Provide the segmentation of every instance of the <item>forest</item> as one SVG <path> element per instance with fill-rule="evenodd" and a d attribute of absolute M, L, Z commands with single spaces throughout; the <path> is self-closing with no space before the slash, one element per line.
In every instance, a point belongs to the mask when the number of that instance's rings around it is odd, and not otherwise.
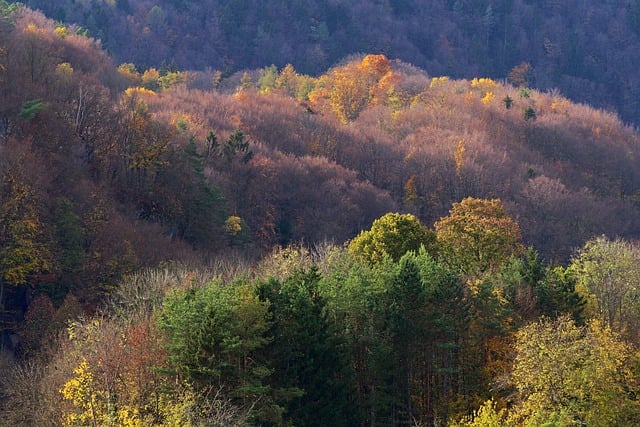
<path fill-rule="evenodd" d="M 640 424 L 640 243 L 639 134 L 610 110 L 573 102 L 558 91 L 532 88 L 530 65 L 515 66 L 504 81 L 480 75 L 456 79 L 381 53 L 351 55 L 313 75 L 271 61 L 231 72 L 159 66 L 114 59 L 84 27 L 53 20 L 21 4 L 0 3 L 0 424 L 12 426 L 624 426 Z M 134 1 L 103 3 L 119 10 Z M 195 2 L 172 2 L 177 10 L 194 6 Z"/>
<path fill-rule="evenodd" d="M 120 63 L 133 62 L 145 67 L 219 71 L 227 75 L 246 68 L 259 68 L 272 63 L 281 68 L 291 63 L 303 73 L 317 75 L 352 54 L 378 53 L 410 63 L 434 74 L 466 79 L 481 76 L 504 80 L 514 67 L 529 66 L 528 86 L 544 91 L 556 88 L 572 100 L 618 112 L 626 123 L 640 125 L 640 77 L 636 71 L 640 64 L 636 53 L 640 48 L 640 0 L 634 0 L 348 0 L 232 0 L 223 2 L 208 0 L 24 0 L 26 6 L 41 10 L 51 19 L 79 25 L 93 37 L 100 39 L 103 45 Z"/>

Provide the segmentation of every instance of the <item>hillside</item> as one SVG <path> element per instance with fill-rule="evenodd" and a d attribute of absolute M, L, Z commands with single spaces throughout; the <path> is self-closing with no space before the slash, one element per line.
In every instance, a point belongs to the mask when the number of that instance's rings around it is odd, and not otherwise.
<path fill-rule="evenodd" d="M 480 75 L 505 80 L 516 67 L 525 64 L 529 67 L 526 77 L 530 86 L 543 91 L 557 88 L 570 99 L 618 112 L 626 123 L 640 124 L 640 85 L 636 52 L 640 49 L 640 3 L 636 0 L 611 2 L 575 0 L 541 0 L 478 1 L 448 0 L 359 1 L 328 0 L 294 1 L 273 0 L 261 1 L 239 0 L 222 2 L 209 0 L 62 0 L 54 2 L 46 0 L 26 0 L 25 4 L 58 21 L 81 26 L 98 39 L 119 63 L 132 62 L 142 67 L 162 67 L 197 70 L 221 70 L 226 76 L 238 70 L 256 68 L 271 64 L 283 68 L 288 62 L 304 73 L 317 75 L 349 55 L 363 52 L 384 54 L 418 66 L 434 74 L 469 79 Z"/>
<path fill-rule="evenodd" d="M 97 280 L 104 284 L 136 265 L 152 263 L 191 249 L 216 251 L 226 247 L 262 249 L 297 241 L 344 240 L 352 237 L 383 213 L 399 209 L 415 213 L 427 225 L 449 212 L 452 203 L 467 197 L 500 198 L 522 227 L 526 243 L 538 249 L 548 260 L 566 261 L 573 250 L 595 235 L 638 236 L 638 135 L 613 114 L 571 102 L 560 95 L 497 83 L 490 79 L 457 80 L 430 76 L 424 71 L 377 54 L 353 59 L 316 78 L 297 73 L 293 67 L 270 67 L 218 82 L 218 89 L 202 90 L 198 74 L 149 70 L 142 74 L 130 67 L 116 68 L 95 42 L 22 7 L 4 8 L 12 20 L 4 22 L 2 88 L 3 204 L 38 223 L 33 238 L 51 257 L 20 277 L 39 271 L 69 291 L 68 281 Z M 68 243 L 66 227 L 76 227 L 78 236 Z M 74 253 L 76 265 L 64 267 Z M 4 244 L 13 240 L 5 233 Z"/>
<path fill-rule="evenodd" d="M 204 425 L 406 425 L 413 423 L 474 427 L 490 421 L 497 425 L 637 425 L 640 421 L 638 358 L 640 231 L 640 135 L 613 113 L 570 101 L 555 90 L 547 92 L 479 76 L 469 79 L 444 77 L 382 54 L 354 55 L 312 77 L 287 66 L 265 65 L 231 75 L 163 68 L 139 70 L 131 63 L 118 65 L 82 28 L 55 22 L 24 6 L 0 4 L 0 419 L 12 426 L 130 425 L 135 426 Z"/>

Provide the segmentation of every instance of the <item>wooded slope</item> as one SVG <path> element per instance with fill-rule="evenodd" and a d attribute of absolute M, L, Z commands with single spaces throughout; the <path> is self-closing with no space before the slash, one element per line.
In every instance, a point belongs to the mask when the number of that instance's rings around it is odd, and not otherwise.
<path fill-rule="evenodd" d="M 177 67 L 181 69 L 204 70 L 208 68 L 230 74 L 241 69 L 261 67 L 272 63 L 282 68 L 289 62 L 302 72 L 317 75 L 349 55 L 362 52 L 382 53 L 428 70 L 435 75 L 447 75 L 457 78 L 484 76 L 501 79 L 508 77 L 513 68 L 525 63 L 530 67 L 527 77 L 530 86 L 543 90 L 558 88 L 572 100 L 618 111 L 627 123 L 640 124 L 640 82 L 636 71 L 639 65 L 636 53 L 640 48 L 640 2 L 636 0 L 613 1 L 575 0 L 504 0 L 498 1 L 428 0 L 376 1 L 313 0 L 301 1 L 269 0 L 238 0 L 221 2 L 212 0 L 62 0 L 54 2 L 46 0 L 25 0 L 26 5 L 43 11 L 52 19 L 86 28 L 92 37 L 98 38 L 118 62 L 134 62 L 145 67 Z"/>
<path fill-rule="evenodd" d="M 3 278 L 12 284 L 36 284 L 61 299 L 71 290 L 87 301 L 97 300 L 121 275 L 143 265 L 188 255 L 193 251 L 218 251 L 229 247 L 256 252 L 293 241 L 343 241 L 354 236 L 383 213 L 398 210 L 413 212 L 428 226 L 447 213 L 453 203 L 467 197 L 500 198 L 522 229 L 525 242 L 536 247 L 546 259 L 566 261 L 573 250 L 595 235 L 638 236 L 638 135 L 611 113 L 572 103 L 555 92 L 546 93 L 480 78 L 460 80 L 429 76 L 426 72 L 382 55 L 357 56 L 316 78 L 297 73 L 293 67 L 269 67 L 213 82 L 202 80 L 202 74 L 151 70 L 140 73 L 130 64 L 117 68 L 92 40 L 23 7 L 3 7 L 1 92 L 1 145 Z"/>

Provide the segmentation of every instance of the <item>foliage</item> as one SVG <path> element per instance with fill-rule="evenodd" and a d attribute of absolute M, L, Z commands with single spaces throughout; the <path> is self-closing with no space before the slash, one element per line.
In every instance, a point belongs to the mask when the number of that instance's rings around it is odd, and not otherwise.
<path fill-rule="evenodd" d="M 248 284 L 223 284 L 215 280 L 201 288 L 176 289 L 165 298 L 159 323 L 167 335 L 170 366 L 179 378 L 194 382 L 200 387 L 212 386 L 231 398 L 235 404 L 247 409 L 254 407 L 258 419 L 277 422 L 281 415 L 281 410 L 271 399 L 266 378 L 272 371 L 260 355 L 270 340 L 266 333 L 269 327 L 268 303 L 259 300 Z"/>
<path fill-rule="evenodd" d="M 34 191 L 29 184 L 17 181 L 13 177 L 4 175 L 0 184 L 2 195 L 0 202 L 0 282 L 3 287 L 5 283 L 12 285 L 25 285 L 30 274 L 44 272 L 52 268 L 52 255 L 47 245 L 44 225 L 36 204 Z M 0 305 L 4 302 L 0 301 Z"/>
<path fill-rule="evenodd" d="M 553 77 L 544 70 L 557 59 L 576 62 L 550 35 L 530 55 L 546 54 L 526 76 L 532 89 L 516 88 L 493 79 L 471 79 L 481 69 L 466 67 L 470 79 L 436 78 L 404 62 L 376 54 L 348 58 L 317 78 L 301 74 L 291 65 L 269 69 L 269 78 L 260 83 L 257 70 L 236 73 L 235 52 L 221 50 L 226 37 L 253 37 L 244 51 L 257 65 L 288 63 L 268 55 L 289 51 L 273 26 L 240 27 L 258 16 L 307 16 L 287 23 L 287 30 L 313 42 L 310 61 L 294 62 L 300 70 L 326 69 L 342 45 L 329 45 L 332 36 L 353 44 L 376 36 L 346 39 L 348 31 L 381 7 L 424 26 L 445 4 L 434 4 L 429 16 L 411 2 L 373 2 L 357 10 L 340 1 L 314 9 L 314 3 L 283 2 L 279 5 L 174 1 L 161 3 L 143 22 L 131 3 L 65 2 L 43 5 L 51 12 L 69 11 L 93 17 L 92 32 L 110 49 L 129 31 L 139 37 L 117 48 L 145 51 L 136 63 L 116 68 L 99 43 L 22 6 L 2 7 L 0 38 L 0 261 L 5 308 L 0 319 L 6 349 L 17 331 L 21 340 L 16 366 L 0 374 L 3 421 L 50 426 L 82 417 L 104 424 L 172 425 L 295 424 L 393 425 L 446 423 L 474 413 L 482 402 L 496 401 L 476 413 L 477 422 L 495 422 L 504 406 L 513 420 L 534 425 L 575 420 L 597 425 L 594 413 L 602 412 L 602 423 L 636 425 L 634 337 L 637 304 L 630 286 L 610 322 L 619 336 L 592 322 L 548 348 L 580 353 L 582 360 L 549 353 L 556 366 L 571 361 L 558 408 L 530 393 L 532 378 L 514 376 L 513 357 L 536 356 L 513 331 L 545 314 L 555 326 L 570 315 L 579 326 L 603 310 L 611 291 L 597 288 L 603 283 L 627 286 L 614 276 L 632 277 L 634 243 L 608 252 L 604 243 L 593 257 L 582 250 L 565 269 L 570 251 L 594 235 L 636 236 L 638 232 L 638 134 L 614 115 L 534 88 Z M 485 5 L 450 1 L 443 17 L 481 23 L 471 55 L 488 59 L 487 50 L 512 29 L 503 20 L 509 7 L 537 10 L 532 1 Z M 163 51 L 161 39 L 175 45 L 179 64 L 195 37 L 177 37 L 170 25 L 188 22 L 195 28 L 229 28 L 197 46 L 201 60 L 221 61 L 217 69 L 182 74 L 172 65 L 152 63 L 155 54 L 172 59 L 173 46 Z M 455 68 L 470 60 L 452 40 L 452 27 L 427 43 L 430 73 L 455 75 Z M 122 10 L 131 18 L 116 37 L 93 29 L 114 24 Z M 523 61 L 505 54 L 524 39 L 506 38 L 501 70 Z M 82 312 L 87 319 L 72 323 L 73 338 L 54 339 L 62 325 Z M 402 34 L 394 29 L 374 49 L 378 52 L 402 42 Z M 427 228 L 457 200 L 450 214 L 436 222 L 437 240 Z M 351 240 L 350 245 L 323 249 L 318 242 Z M 523 18 L 525 34 L 533 23 L 548 29 L 546 20 Z M 572 74 L 564 77 L 583 89 L 587 81 Z M 525 108 L 535 109 L 536 120 L 523 120 Z M 635 99 L 631 85 L 619 99 Z M 534 248 L 525 253 L 520 234 Z M 552 15 L 561 7 L 557 1 L 546 10 Z M 414 215 L 389 214 L 403 207 Z M 178 11 L 190 12 L 184 20 L 174 19 Z M 243 82 L 247 91 L 232 93 Z M 512 100 L 507 109 L 497 99 Z M 136 271 L 152 264 L 160 269 Z"/>
<path fill-rule="evenodd" d="M 479 277 L 484 273 L 496 269 L 513 255 L 520 254 L 523 250 L 519 226 L 505 211 L 501 201 L 497 199 L 489 200 L 477 199 L 468 197 L 458 203 L 454 203 L 449 215 L 435 222 L 436 236 L 442 252 L 451 264 L 470 277 Z"/>
<path fill-rule="evenodd" d="M 269 302 L 269 311 L 272 322 L 269 334 L 273 339 L 265 349 L 276 373 L 271 381 L 271 386 L 284 401 L 284 422 L 294 425 L 307 426 L 322 424 L 349 425 L 351 415 L 347 403 L 348 389 L 344 378 L 348 371 L 347 361 L 339 337 L 334 334 L 333 328 L 326 316 L 325 308 L 326 302 L 319 292 L 319 284 L 321 277 L 316 267 L 312 266 L 308 271 L 298 270 L 281 282 L 275 279 L 270 279 L 258 285 L 257 292 L 261 300 Z"/>
<path fill-rule="evenodd" d="M 594 320 L 583 328 L 579 328 L 568 317 L 561 317 L 554 321 L 544 319 L 525 327 L 517 333 L 516 354 L 512 376 L 512 381 L 520 397 L 520 404 L 510 415 L 511 419 L 525 425 L 537 425 L 554 420 L 559 425 L 571 425 L 579 423 L 597 426 L 614 425 L 627 425 L 637 423 L 640 416 L 640 409 L 634 395 L 637 385 L 637 375 L 632 370 L 634 354 L 630 347 L 600 321 Z"/>
<path fill-rule="evenodd" d="M 500 427 L 505 425 L 505 409 L 496 410 L 496 404 L 493 400 L 489 400 L 482 405 L 472 416 L 466 417 L 458 422 L 451 423 L 449 427 Z"/>
<path fill-rule="evenodd" d="M 571 271 L 575 274 L 582 297 L 592 304 L 587 304 L 588 314 L 592 316 L 602 316 L 607 325 L 619 331 L 624 331 L 633 335 L 640 321 L 640 311 L 638 290 L 640 285 L 640 272 L 637 267 L 640 260 L 640 251 L 636 245 L 619 239 L 610 240 L 604 236 L 600 236 L 588 241 L 576 254 L 570 267 Z"/>
<path fill-rule="evenodd" d="M 38 112 L 40 112 L 44 107 L 43 101 L 40 99 L 31 100 L 27 101 L 23 104 L 21 109 L 19 113 L 19 117 L 24 120 L 30 120 L 34 118 Z"/>
<path fill-rule="evenodd" d="M 382 263 L 387 256 L 396 262 L 407 252 L 420 250 L 421 245 L 432 251 L 434 247 L 435 239 L 433 232 L 422 225 L 416 216 L 410 214 L 388 213 L 374 221 L 370 230 L 363 231 L 349 243 L 349 252 L 353 257 L 373 264 Z"/>

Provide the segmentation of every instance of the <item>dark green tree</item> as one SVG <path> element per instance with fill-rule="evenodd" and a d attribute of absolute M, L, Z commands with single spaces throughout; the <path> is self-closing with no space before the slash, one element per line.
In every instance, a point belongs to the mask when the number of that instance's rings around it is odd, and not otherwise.
<path fill-rule="evenodd" d="M 54 222 L 56 238 L 56 246 L 58 249 L 56 256 L 58 260 L 61 278 L 61 287 L 55 292 L 49 294 L 56 302 L 60 302 L 67 292 L 75 286 L 80 284 L 81 276 L 86 258 L 86 249 L 85 245 L 87 240 L 83 224 L 81 219 L 75 211 L 75 206 L 72 200 L 63 197 L 56 200 L 54 211 Z"/>
<path fill-rule="evenodd" d="M 392 385 L 392 394 L 395 398 L 391 413 L 392 425 L 409 425 L 417 417 L 412 404 L 413 400 L 412 379 L 413 373 L 422 362 L 414 357 L 419 354 L 418 349 L 425 344 L 427 327 L 425 306 L 426 294 L 421 279 L 415 255 L 407 252 L 399 261 L 395 268 L 394 274 L 389 284 L 386 297 L 387 322 L 387 331 L 393 351 L 394 363 L 395 368 L 393 372 Z"/>
<path fill-rule="evenodd" d="M 348 367 L 344 346 L 328 320 L 325 308 L 326 304 L 318 289 L 321 277 L 316 266 L 306 271 L 297 271 L 282 282 L 275 279 L 270 279 L 258 285 L 257 291 L 261 300 L 269 303 L 269 311 L 272 321 L 269 333 L 273 338 L 265 350 L 274 371 L 270 383 L 271 387 L 283 401 L 285 423 L 297 426 L 332 425 L 352 425 L 354 418 L 348 406 L 348 385 L 345 380 Z"/>
<path fill-rule="evenodd" d="M 259 300 L 251 286 L 238 283 L 224 284 L 218 281 L 212 281 L 207 286 L 177 289 L 167 295 L 158 320 L 161 328 L 166 333 L 168 355 L 173 372 L 181 379 L 192 382 L 199 388 L 213 387 L 238 405 L 247 409 L 252 408 L 257 421 L 279 423 L 282 409 L 273 402 L 267 380 L 272 371 L 265 359 L 263 351 L 270 340 L 267 333 L 270 327 L 268 308 L 268 302 Z"/>

